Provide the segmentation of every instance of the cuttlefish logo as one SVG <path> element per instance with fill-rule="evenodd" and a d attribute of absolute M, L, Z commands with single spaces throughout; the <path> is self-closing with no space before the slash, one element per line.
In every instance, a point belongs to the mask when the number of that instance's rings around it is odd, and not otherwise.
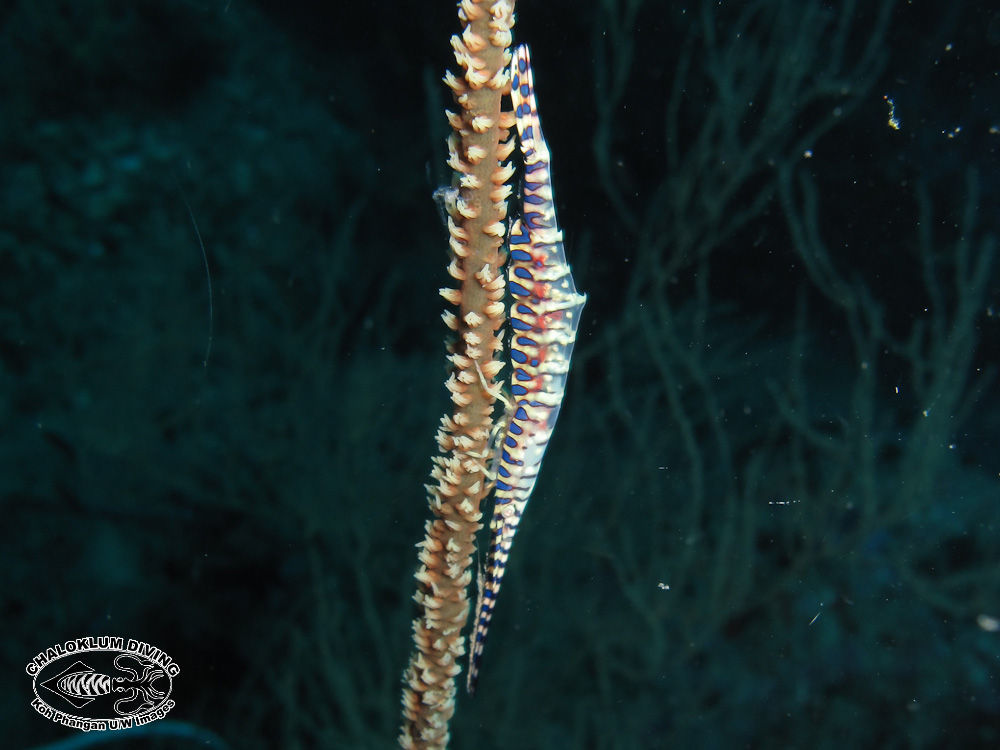
<path fill-rule="evenodd" d="M 35 698 L 31 704 L 41 715 L 59 724 L 87 731 L 124 729 L 143 725 L 164 717 L 176 705 L 172 699 L 173 681 L 180 672 L 179 666 L 163 651 L 142 641 L 117 637 L 101 636 L 68 640 L 42 651 L 27 664 L 26 671 L 33 679 Z"/>

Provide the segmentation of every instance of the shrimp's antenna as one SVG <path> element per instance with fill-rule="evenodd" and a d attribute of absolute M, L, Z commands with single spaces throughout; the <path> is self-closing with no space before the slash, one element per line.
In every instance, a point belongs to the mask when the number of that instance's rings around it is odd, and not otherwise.
<path fill-rule="evenodd" d="M 212 280 L 206 249 L 191 206 L 183 189 L 175 177 L 175 182 L 181 195 L 182 200 L 187 210 L 201 251 L 206 278 L 208 305 L 208 334 L 206 348 L 203 360 L 203 366 L 206 372 L 213 344 L 214 328 L 214 306 Z"/>

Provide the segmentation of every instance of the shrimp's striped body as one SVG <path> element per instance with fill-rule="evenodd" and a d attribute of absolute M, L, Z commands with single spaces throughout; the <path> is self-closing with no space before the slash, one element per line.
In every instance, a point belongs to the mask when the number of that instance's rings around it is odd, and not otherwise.
<path fill-rule="evenodd" d="M 540 466 L 561 406 L 580 314 L 587 297 L 578 293 L 564 251 L 563 238 L 556 221 L 551 182 L 550 154 L 541 129 L 527 46 L 521 45 L 514 52 L 511 68 L 511 92 L 524 171 L 522 216 L 515 220 L 509 236 L 510 257 L 507 269 L 508 288 L 512 296 L 510 315 L 510 347 L 512 411 L 498 451 L 494 510 L 490 530 L 491 540 L 485 572 L 481 578 L 476 622 L 471 640 L 467 689 L 471 694 L 475 689 L 485 640 L 516 531 L 536 481 Z"/>

